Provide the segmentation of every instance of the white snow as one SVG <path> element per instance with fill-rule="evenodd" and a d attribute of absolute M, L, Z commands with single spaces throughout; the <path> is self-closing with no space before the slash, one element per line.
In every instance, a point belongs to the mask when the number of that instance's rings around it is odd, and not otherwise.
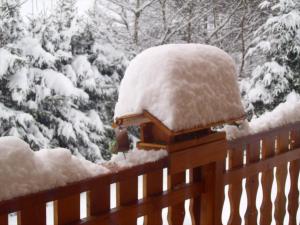
<path fill-rule="evenodd" d="M 44 64 L 51 65 L 53 65 L 55 61 L 55 57 L 49 53 L 44 50 L 39 42 L 39 41 L 40 40 L 29 37 L 26 37 L 19 41 L 16 45 L 17 48 L 21 49 L 24 55 L 28 57 L 32 58 L 32 60 L 36 61 L 40 66 Z"/>
<path fill-rule="evenodd" d="M 106 168 L 92 163 L 86 160 L 77 158 L 71 155 L 69 150 L 60 148 L 54 149 L 45 149 L 35 152 L 32 151 L 27 143 L 15 137 L 0 137 L 0 183 L 6 185 L 1 185 L 0 197 L 0 201 L 9 199 L 20 196 L 45 190 L 56 187 L 63 186 L 69 183 L 81 180 L 108 172 Z"/>
<path fill-rule="evenodd" d="M 94 110 L 90 110 L 88 113 L 88 115 L 90 119 L 90 120 L 94 123 L 90 125 L 93 126 L 97 129 L 102 130 L 104 130 L 104 125 L 100 118 L 98 113 Z"/>
<path fill-rule="evenodd" d="M 7 50 L 2 48 L 0 48 L 0 78 L 5 74 L 10 67 L 12 67 L 16 59 L 22 59 L 12 54 Z"/>
<path fill-rule="evenodd" d="M 60 95 L 67 96 L 76 96 L 88 99 L 89 95 L 82 90 L 75 87 L 70 79 L 63 75 L 63 74 L 50 69 L 47 69 L 42 71 L 42 76 L 46 86 L 51 89 L 55 91 L 55 93 Z"/>
<path fill-rule="evenodd" d="M 123 153 L 119 153 L 115 155 L 113 155 L 111 160 L 108 162 L 111 164 L 118 166 L 118 168 L 131 167 L 157 161 L 167 156 L 168 154 L 166 150 L 142 150 L 134 149 L 124 154 Z"/>
<path fill-rule="evenodd" d="M 242 124 L 239 128 L 235 126 L 225 126 L 226 135 L 228 140 L 236 139 L 240 137 L 265 131 L 278 127 L 297 122 L 300 122 L 300 95 L 292 91 L 287 97 L 286 102 L 279 104 L 274 110 L 269 112 L 265 112 L 264 114 L 257 118 L 253 118 L 250 122 L 246 121 Z"/>
<path fill-rule="evenodd" d="M 130 114 L 140 113 L 144 110 L 148 111 L 156 117 L 170 129 L 176 131 L 205 125 L 226 120 L 239 118 L 244 115 L 244 111 L 241 101 L 240 93 L 237 82 L 236 67 L 231 57 L 226 53 L 216 47 L 198 44 L 171 44 L 151 48 L 146 50 L 134 58 L 129 65 L 120 86 L 119 97 L 115 110 L 115 118 Z"/>
<path fill-rule="evenodd" d="M 72 155 L 68 149 L 59 148 L 53 149 L 44 149 L 34 152 L 31 149 L 27 143 L 16 137 L 8 136 L 4 137 L 0 137 L 0 184 L 6 184 L 0 186 L 0 201 L 6 200 L 25 195 L 57 187 L 64 186 L 70 183 L 82 180 L 102 174 L 109 173 L 110 170 L 101 164 L 95 164 L 82 158 L 77 157 Z M 133 150 L 126 153 L 126 158 L 120 153 L 112 158 L 106 165 L 112 165 L 119 168 L 130 167 L 156 161 L 167 156 L 167 152 L 164 150 L 153 150 L 149 151 L 139 150 Z"/>

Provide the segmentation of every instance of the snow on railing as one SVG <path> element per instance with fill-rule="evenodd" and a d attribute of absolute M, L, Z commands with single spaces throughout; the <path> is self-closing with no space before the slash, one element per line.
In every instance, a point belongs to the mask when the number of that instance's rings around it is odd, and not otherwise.
<path fill-rule="evenodd" d="M 7 213 L 17 212 L 22 225 L 27 224 L 46 224 L 46 203 L 54 200 L 54 224 L 115 224 L 128 225 L 136 224 L 138 217 L 144 216 L 144 223 L 148 225 L 162 224 L 162 208 L 169 207 L 169 224 L 183 224 L 184 214 L 190 214 L 193 224 L 228 224 L 237 225 L 243 222 L 256 225 L 259 217 L 259 224 L 271 224 L 272 220 L 281 225 L 285 219 L 291 224 L 298 224 L 300 218 L 297 214 L 299 207 L 299 199 L 298 180 L 300 165 L 300 123 L 298 122 L 239 138 L 228 142 L 228 148 L 223 148 L 225 143 L 206 138 L 200 145 L 198 140 L 184 142 L 188 145 L 179 151 L 171 152 L 167 155 L 162 151 L 158 151 L 157 155 L 152 155 L 155 162 L 146 162 L 144 165 L 134 153 L 126 154 L 130 163 L 121 162 L 122 155 L 117 156 L 114 163 L 106 163 L 102 165 L 95 165 L 108 170 L 103 170 L 99 175 L 58 187 L 0 202 L 0 225 L 7 225 Z M 86 217 L 80 219 L 80 196 L 81 192 L 87 192 Z M 163 169 L 168 167 L 168 190 L 163 189 Z M 287 197 L 284 195 L 286 180 L 290 180 L 290 186 Z M 116 182 L 116 195 L 112 197 L 110 186 Z M 190 208 L 187 212 L 184 207 L 184 201 L 190 198 Z M 247 201 L 243 201 L 243 178 L 246 182 L 245 193 Z M 116 207 L 110 208 L 111 197 L 117 200 Z M 139 187 L 138 180 L 139 175 L 143 176 L 143 185 Z M 138 199 L 138 188 L 142 188 L 143 197 Z M 240 211 L 240 203 L 245 204 L 245 213 Z M 262 198 L 262 203 L 257 206 L 257 198 Z M 271 198 L 271 193 L 276 195 L 274 204 Z M 186 170 L 189 170 L 189 179 L 186 178 Z M 140 151 L 140 156 L 145 156 L 146 152 Z M 277 190 L 274 191 L 274 184 L 276 179 Z M 259 184 L 263 193 L 259 194 Z M 228 188 L 228 195 L 223 191 Z M 15 162 L 22 163 L 17 158 Z M 278 168 L 274 174 L 274 167 Z M 258 177 L 261 172 L 261 181 Z M 176 145 L 182 147 L 182 143 Z M 274 210 L 274 220 L 272 214 Z"/>

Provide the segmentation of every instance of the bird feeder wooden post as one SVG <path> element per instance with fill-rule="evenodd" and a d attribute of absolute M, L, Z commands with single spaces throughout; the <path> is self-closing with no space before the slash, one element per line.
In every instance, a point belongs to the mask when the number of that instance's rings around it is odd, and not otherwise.
<path fill-rule="evenodd" d="M 141 149 L 164 149 L 169 152 L 168 173 L 168 190 L 176 190 L 179 186 L 186 185 L 186 171 L 190 170 L 190 180 L 191 184 L 197 183 L 203 185 L 200 196 L 192 199 L 190 209 L 192 216 L 193 224 L 210 225 L 221 224 L 221 206 L 223 202 L 223 188 L 222 181 L 224 166 L 227 150 L 227 143 L 224 132 L 214 132 L 210 128 L 217 126 L 238 121 L 244 118 L 244 110 L 241 100 L 237 79 L 237 70 L 233 59 L 224 51 L 212 46 L 197 44 L 170 44 L 172 45 L 157 46 L 144 51 L 135 57 L 131 62 L 126 71 L 119 90 L 119 97 L 115 109 L 115 126 L 123 127 L 132 126 L 139 126 L 141 140 L 136 146 Z M 172 202 L 168 215 L 169 225 L 183 224 L 184 216 L 184 202 L 174 204 L 171 200 L 167 200 Z"/>
<path fill-rule="evenodd" d="M 208 225 L 217 224 L 221 224 L 222 205 L 224 196 L 222 182 L 222 177 L 225 167 L 224 163 L 226 158 L 227 146 L 226 136 L 224 132 L 216 132 L 211 130 L 211 126 L 220 125 L 226 123 L 230 123 L 242 119 L 240 118 L 228 121 L 223 121 L 196 128 L 178 131 L 173 131 L 169 129 L 149 112 L 145 111 L 141 114 L 136 114 L 123 117 L 117 118 L 114 125 L 115 127 L 120 126 L 124 127 L 135 126 L 140 126 L 140 142 L 137 143 L 137 148 L 147 150 L 164 149 L 168 151 L 169 155 L 168 178 L 168 189 L 176 189 L 177 187 L 186 183 L 186 171 L 189 170 L 190 174 L 190 182 L 196 183 L 201 181 L 204 190 L 200 197 L 191 200 L 191 205 L 190 209 L 193 217 L 194 224 Z M 179 224 L 183 224 L 185 210 L 184 209 L 184 203 L 169 208 L 168 220 L 171 225 Z"/>

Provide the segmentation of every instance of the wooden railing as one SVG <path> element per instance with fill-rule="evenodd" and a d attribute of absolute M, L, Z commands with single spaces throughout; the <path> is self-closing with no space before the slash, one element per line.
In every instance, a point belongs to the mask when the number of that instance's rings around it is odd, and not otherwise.
<path fill-rule="evenodd" d="M 219 145 L 205 145 L 199 148 L 199 152 L 205 152 L 201 155 L 197 155 L 189 162 L 183 164 L 186 155 L 182 151 L 195 153 L 190 148 L 174 153 L 156 162 L 123 169 L 113 168 L 111 173 L 65 186 L 5 201 L 0 202 L 0 225 L 8 225 L 8 213 L 17 212 L 19 225 L 46 225 L 46 203 L 54 200 L 54 225 L 103 225 L 107 224 L 122 225 L 133 225 L 137 223 L 137 218 L 144 216 L 144 225 L 162 225 L 162 209 L 168 206 L 168 221 L 170 225 L 182 225 L 186 213 L 190 214 L 194 225 L 222 225 L 222 212 L 225 196 L 225 186 L 229 185 L 228 193 L 230 205 L 230 212 L 229 225 L 240 225 L 244 219 L 246 225 L 264 224 L 271 224 L 273 215 L 277 224 L 283 224 L 284 216 L 288 214 L 289 225 L 296 225 L 297 213 L 299 206 L 299 199 L 298 180 L 300 165 L 300 123 L 297 123 L 257 134 L 241 138 L 228 142 L 229 150 L 224 150 L 224 155 L 214 149 Z M 243 190 L 241 181 L 246 178 L 247 208 L 245 215 L 240 216 L 240 203 Z M 80 220 L 80 196 L 81 192 L 87 192 L 87 217 Z M 110 202 L 111 194 L 110 184 L 116 183 L 116 194 L 117 204 L 115 208 L 111 208 Z M 263 197 L 260 208 L 256 208 L 256 202 L 260 172 Z M 138 200 L 138 179 L 139 175 L 143 175 L 143 198 Z M 163 192 L 163 172 L 164 168 L 169 168 L 168 179 L 168 189 Z M 277 185 L 276 200 L 274 206 L 271 200 L 271 190 L 274 179 Z M 290 176 L 291 185 L 288 196 L 285 196 L 286 176 Z M 184 201 L 190 198 L 190 208 L 187 213 L 184 207 Z M 189 183 L 186 182 L 186 169 L 189 169 Z M 276 174 L 272 172 L 276 166 Z M 256 221 L 259 215 L 260 221 Z M 218 153 L 218 157 L 213 156 Z"/>
<path fill-rule="evenodd" d="M 297 213 L 299 206 L 299 198 L 298 181 L 300 165 L 300 123 L 296 124 L 282 127 L 265 132 L 245 137 L 229 142 L 230 146 L 228 153 L 228 168 L 224 173 L 224 184 L 229 186 L 228 192 L 231 212 L 228 224 L 231 225 L 241 224 L 241 218 L 239 209 L 242 192 L 242 179 L 246 178 L 247 209 L 243 219 L 246 225 L 253 225 L 257 224 L 264 225 L 270 225 L 274 216 L 275 224 L 283 224 L 286 214 L 288 214 L 288 225 L 296 225 Z M 261 184 L 263 196 L 260 208 L 256 208 L 256 201 L 259 183 L 259 175 L 261 172 Z M 276 180 L 277 191 L 274 205 L 271 199 L 272 187 Z M 290 189 L 287 198 L 285 192 L 286 181 L 288 176 L 290 176 Z M 258 214 L 260 214 L 260 220 L 258 221 Z M 276 168 L 276 172 L 274 174 L 274 168 Z"/>

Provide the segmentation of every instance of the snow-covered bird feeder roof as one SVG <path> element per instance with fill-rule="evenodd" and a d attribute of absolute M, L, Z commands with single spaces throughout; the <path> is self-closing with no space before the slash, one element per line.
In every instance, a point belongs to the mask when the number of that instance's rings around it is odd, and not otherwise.
<path fill-rule="evenodd" d="M 237 79 L 236 67 L 232 58 L 224 51 L 216 47 L 199 44 L 172 44 L 149 48 L 138 55 L 131 61 L 120 84 L 119 98 L 115 108 L 115 124 L 121 126 L 126 126 L 139 125 L 143 123 L 152 122 L 160 125 L 171 132 L 179 132 L 198 129 L 203 129 L 220 124 L 229 123 L 243 119 L 245 114 L 241 99 Z"/>

